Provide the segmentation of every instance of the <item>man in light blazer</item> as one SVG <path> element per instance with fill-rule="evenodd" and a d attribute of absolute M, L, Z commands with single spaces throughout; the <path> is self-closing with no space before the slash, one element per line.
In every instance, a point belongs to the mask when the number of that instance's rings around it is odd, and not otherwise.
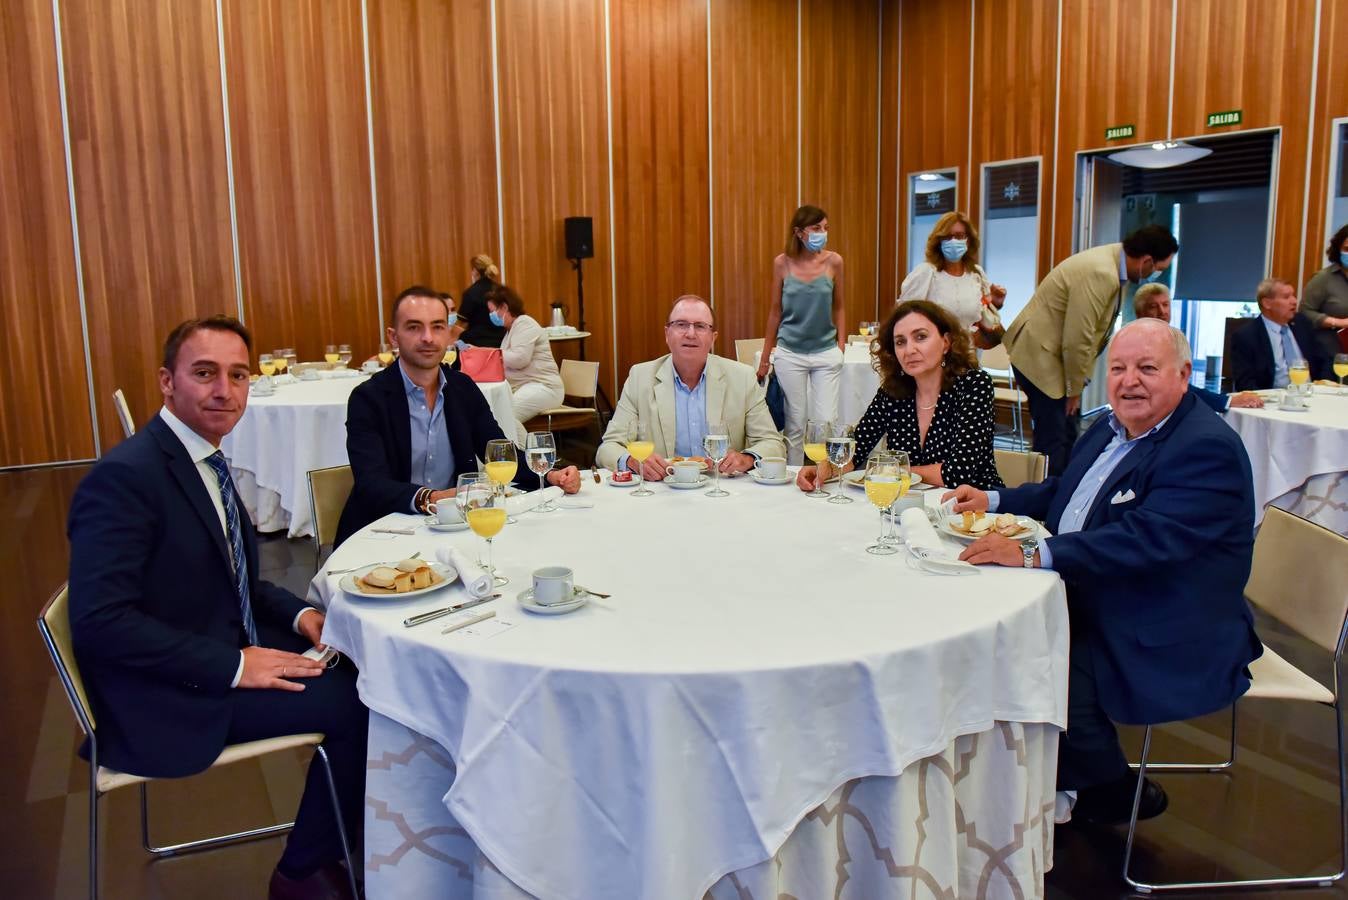
<path fill-rule="evenodd" d="M 750 366 L 710 354 L 716 336 L 714 315 L 707 301 L 693 294 L 677 298 L 668 316 L 665 335 L 670 354 L 632 367 L 596 457 L 597 464 L 616 470 L 627 469 L 636 472 L 640 464 L 625 452 L 627 431 L 636 420 L 648 426 L 655 448 L 640 471 L 645 479 L 663 479 L 668 472 L 668 455 L 701 456 L 707 422 L 724 421 L 727 428 L 731 450 L 720 466 L 722 473 L 747 472 L 758 457 L 785 455 L 785 444 L 765 404 L 764 392 Z"/>
<path fill-rule="evenodd" d="M 1112 243 L 1079 252 L 1060 263 L 1042 280 L 1026 308 L 1015 318 L 1004 339 L 1020 387 L 1027 395 L 1033 422 L 1033 448 L 1048 455 L 1048 474 L 1062 474 L 1077 436 L 1081 396 L 1097 357 L 1107 344 L 1111 326 L 1120 311 L 1124 283 L 1152 281 L 1169 266 L 1179 244 L 1168 230 L 1158 225 L 1148 225 L 1128 235 L 1122 243 Z"/>

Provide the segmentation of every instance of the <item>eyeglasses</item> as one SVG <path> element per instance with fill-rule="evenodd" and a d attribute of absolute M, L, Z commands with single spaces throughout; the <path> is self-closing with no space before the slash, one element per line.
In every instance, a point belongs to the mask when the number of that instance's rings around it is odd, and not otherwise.
<path fill-rule="evenodd" d="M 713 329 L 713 325 L 702 322 L 693 322 L 682 320 L 675 320 L 667 323 L 667 327 L 677 331 L 694 331 L 701 335 L 709 334 Z"/>

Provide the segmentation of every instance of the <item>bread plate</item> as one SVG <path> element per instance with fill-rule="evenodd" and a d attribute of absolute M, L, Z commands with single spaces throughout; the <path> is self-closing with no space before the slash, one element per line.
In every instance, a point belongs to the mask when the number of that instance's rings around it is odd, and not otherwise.
<path fill-rule="evenodd" d="M 400 593 L 396 593 L 384 591 L 370 592 L 363 589 L 357 580 L 379 566 L 397 565 L 394 563 L 377 563 L 362 567 L 342 576 L 338 586 L 350 596 L 362 599 L 387 600 L 399 601 L 438 591 L 454 582 L 458 576 L 457 571 L 451 567 L 438 562 L 429 562 L 428 565 L 441 580 L 430 586 Z"/>

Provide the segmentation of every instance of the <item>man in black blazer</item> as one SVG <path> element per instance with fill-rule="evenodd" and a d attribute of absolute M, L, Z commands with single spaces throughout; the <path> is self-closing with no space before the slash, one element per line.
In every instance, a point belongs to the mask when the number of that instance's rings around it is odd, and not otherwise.
<path fill-rule="evenodd" d="M 1288 352 L 1309 362 L 1311 379 L 1331 378 L 1332 360 L 1325 355 L 1315 335 L 1315 328 L 1304 315 L 1297 312 L 1298 300 L 1293 285 L 1278 278 L 1268 278 L 1259 284 L 1255 293 L 1261 312 L 1260 317 L 1238 329 L 1231 337 L 1231 366 L 1233 386 L 1236 391 L 1260 390 L 1285 387 L 1288 383 Z"/>
<path fill-rule="evenodd" d="M 415 286 L 402 292 L 394 303 L 388 341 L 399 350 L 399 360 L 355 389 L 348 402 L 347 448 L 355 486 L 338 521 L 337 545 L 367 524 L 390 513 L 427 513 L 431 503 L 451 496 L 459 473 L 475 472 L 489 440 L 505 438 L 478 386 L 467 376 L 441 364 L 451 336 L 447 304 L 437 291 Z M 519 451 L 516 481 L 528 491 L 553 484 L 572 494 L 579 490 L 579 474 L 574 466 L 546 473 L 543 479 L 528 469 L 523 451 Z"/>
<path fill-rule="evenodd" d="M 165 407 L 145 428 L 107 453 L 80 484 L 71 506 L 68 527 L 71 550 L 69 609 L 74 649 L 95 716 L 100 764 L 127 773 L 155 777 L 185 776 L 207 769 L 226 745 L 294 733 L 323 732 L 349 840 L 355 843 L 362 819 L 367 719 L 349 662 L 330 669 L 300 654 L 319 645 L 325 616 L 285 590 L 259 579 L 255 534 L 218 448 L 245 410 L 249 388 L 251 340 L 235 319 L 220 316 L 182 323 L 168 338 L 158 376 Z M 294 826 L 270 884 L 273 899 L 348 897 L 339 831 L 320 764 L 312 764 Z"/>

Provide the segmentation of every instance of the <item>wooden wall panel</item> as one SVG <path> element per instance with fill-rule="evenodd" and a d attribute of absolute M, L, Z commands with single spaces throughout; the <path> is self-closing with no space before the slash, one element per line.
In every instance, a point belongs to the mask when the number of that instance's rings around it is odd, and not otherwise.
<path fill-rule="evenodd" d="M 1072 253 L 1073 184 L 1076 176 L 1075 155 L 1078 150 L 1105 148 L 1105 128 L 1115 125 L 1132 124 L 1136 127 L 1136 143 L 1165 139 L 1169 91 L 1169 52 L 1173 0 L 1136 0 L 1127 4 L 1108 0 L 1062 0 L 1062 47 L 1057 190 L 1052 262 L 1056 263 Z"/>
<path fill-rule="evenodd" d="M 879 259 L 877 293 L 878 315 L 882 315 L 889 302 L 897 298 L 904 273 L 900 272 L 899 217 L 902 210 L 901 191 L 903 178 L 899 170 L 899 84 L 902 5 L 900 0 L 882 0 L 880 7 L 881 44 L 880 55 L 880 104 L 879 219 L 878 246 Z"/>
<path fill-rule="evenodd" d="M 711 299 L 711 234 L 708 144 L 707 3 L 703 0 L 645 0 L 639 3 L 611 4 L 612 143 L 614 188 L 615 278 L 613 289 L 618 300 L 618 371 L 625 372 L 634 364 L 669 352 L 662 326 L 672 299 L 687 292 Z"/>
<path fill-rule="evenodd" d="M 1275 5 L 1258 0 L 1186 0 L 1178 5 L 1177 42 L 1183 51 L 1176 54 L 1173 134 L 1179 137 L 1228 133 L 1234 128 L 1206 128 L 1207 113 L 1233 109 L 1243 110 L 1241 130 L 1282 125 L 1274 230 L 1272 273 L 1295 279 L 1299 257 L 1307 155 L 1307 120 L 1313 60 L 1315 0 L 1283 0 Z"/>
<path fill-rule="evenodd" d="M 1315 115 L 1309 131 L 1311 172 L 1309 202 L 1304 212 L 1306 220 L 1306 240 L 1300 267 L 1301 275 L 1299 290 L 1312 275 L 1327 264 L 1326 251 L 1329 239 L 1337 228 L 1348 223 L 1340 222 L 1326 223 L 1334 118 L 1348 117 L 1348 79 L 1342 77 L 1342 53 L 1337 51 L 1348 45 L 1348 2 L 1338 1 L 1323 4 L 1320 26 L 1320 43 Z M 1294 271 L 1289 267 L 1284 277 L 1294 277 Z"/>
<path fill-rule="evenodd" d="M 763 338 L 768 313 L 773 258 L 783 250 L 791 217 L 797 206 L 797 93 L 795 89 L 797 17 L 795 0 L 715 0 L 711 12 L 712 124 L 712 160 L 714 189 L 714 271 L 720 354 L 734 356 L 734 339 Z"/>
<path fill-rule="evenodd" d="M 137 422 L 145 422 L 162 404 L 156 377 L 164 337 L 183 319 L 214 314 L 237 315 L 229 210 L 215 6 L 208 0 L 166 4 L 153 0 L 66 0 L 62 3 L 69 115 L 95 395 L 104 448 L 123 439 L 111 394 L 120 387 Z"/>
<path fill-rule="evenodd" d="M 358 359 L 376 350 L 379 337 L 366 115 L 361 10 L 358 0 L 241 0 L 223 5 L 243 295 L 246 318 L 262 351 L 293 345 L 304 360 L 319 357 L 325 343 L 351 343 Z"/>
<path fill-rule="evenodd" d="M 962 210 L 968 199 L 969 80 L 971 9 L 967 3 L 940 4 L 903 0 L 900 51 L 900 91 L 899 174 L 898 185 L 899 229 L 897 247 L 900 284 L 907 271 L 908 224 L 910 216 L 907 182 L 911 174 L 932 169 L 959 168 L 957 204 Z"/>
<path fill-rule="evenodd" d="M 563 219 L 569 216 L 591 216 L 594 224 L 595 257 L 584 264 L 585 324 L 594 336 L 586 342 L 586 358 L 601 362 L 600 379 L 614 402 L 624 373 L 614 372 L 610 237 L 604 11 L 602 0 L 556 3 L 549 0 L 498 0 L 497 11 L 504 219 L 505 278 L 520 292 L 531 314 L 543 321 L 551 301 L 561 300 L 569 306 L 569 323 L 577 324 L 576 277 L 565 255 Z"/>
<path fill-rule="evenodd" d="M 970 168 L 968 213 L 975 222 L 981 221 L 982 197 L 981 166 L 987 162 L 1041 156 L 1040 185 L 1052 185 L 1057 23 L 1057 4 L 1033 0 L 1002 0 L 996 3 L 979 3 L 975 10 L 972 94 L 976 99 L 972 111 L 972 156 Z M 1050 259 L 1051 190 L 1041 190 L 1039 257 L 1039 276 L 1046 274 Z"/>
<path fill-rule="evenodd" d="M 21 0 L 0 5 L 0 117 L 6 137 L 0 140 L 0 352 L 10 364 L 0 368 L 0 467 L 92 458 L 95 451 L 88 401 L 62 134 L 56 53 L 51 4 L 45 0 Z"/>
<path fill-rule="evenodd" d="M 382 276 L 381 297 L 386 319 L 393 298 L 404 288 L 417 282 L 458 295 L 469 283 L 469 258 L 482 252 L 500 261 L 490 36 L 490 5 L 488 0 L 378 0 L 368 5 L 371 66 L 371 81 Z"/>
<path fill-rule="evenodd" d="M 854 332 L 857 321 L 876 317 L 877 285 L 880 37 L 880 7 L 877 1 L 840 4 L 824 0 L 802 0 L 801 51 L 803 113 L 801 122 L 802 202 L 820 206 L 829 213 L 830 247 L 845 257 L 844 294 L 848 330 Z"/>

